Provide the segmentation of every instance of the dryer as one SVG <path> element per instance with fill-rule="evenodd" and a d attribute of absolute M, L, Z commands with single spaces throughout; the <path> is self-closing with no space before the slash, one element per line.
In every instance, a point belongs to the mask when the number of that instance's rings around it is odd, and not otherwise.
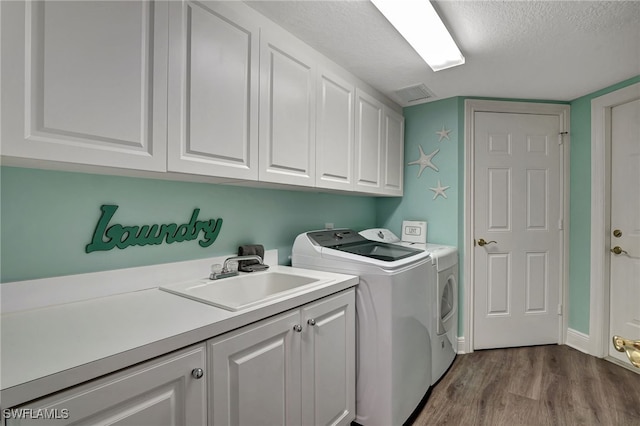
<path fill-rule="evenodd" d="M 437 275 L 434 297 L 435 297 L 435 314 L 432 329 L 432 383 L 435 384 L 449 368 L 455 358 L 457 351 L 458 305 L 458 253 L 456 247 L 431 244 L 426 244 L 425 248 L 430 254 L 435 264 L 434 268 Z"/>
<path fill-rule="evenodd" d="M 411 417 L 432 384 L 431 365 L 431 342 L 429 333 L 430 313 L 422 301 L 428 298 L 428 288 L 424 283 L 424 277 L 432 272 L 432 260 L 427 252 L 403 246 L 368 240 L 352 230 L 343 229 L 307 232 L 297 236 L 292 249 L 292 266 L 304 268 L 345 273 L 361 277 L 356 290 L 356 311 L 357 337 L 356 422 L 365 426 L 373 425 L 388 426 L 402 425 Z"/>
<path fill-rule="evenodd" d="M 425 251 L 430 254 L 432 261 L 432 269 L 425 281 L 429 286 L 427 304 L 430 315 L 429 329 L 431 344 L 432 374 L 432 384 L 436 383 L 452 364 L 457 352 L 458 304 L 458 253 L 456 247 L 429 243 L 424 244 L 409 242 L 404 242 L 389 230 L 384 228 L 375 228 L 361 231 L 361 235 L 370 240 L 380 241 Z"/>

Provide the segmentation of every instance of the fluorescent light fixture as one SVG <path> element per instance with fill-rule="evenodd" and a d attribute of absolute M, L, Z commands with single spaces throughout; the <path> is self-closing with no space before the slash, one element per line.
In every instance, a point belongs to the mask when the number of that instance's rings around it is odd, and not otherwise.
<path fill-rule="evenodd" d="M 438 71 L 466 63 L 465 59 L 429 0 L 370 0 L 434 71 Z"/>

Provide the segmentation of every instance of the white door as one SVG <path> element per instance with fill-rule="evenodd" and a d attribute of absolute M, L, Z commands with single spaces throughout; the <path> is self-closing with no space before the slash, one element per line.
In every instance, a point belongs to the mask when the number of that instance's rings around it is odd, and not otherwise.
<path fill-rule="evenodd" d="M 555 343 L 559 342 L 559 300 L 561 277 L 562 182 L 561 169 L 560 118 L 556 115 L 513 113 L 475 112 L 474 150 L 475 156 L 473 222 L 476 245 L 473 250 L 474 314 L 473 347 L 477 349 Z"/>
<path fill-rule="evenodd" d="M 610 245 L 612 249 L 610 261 L 610 328 L 609 343 L 615 334 L 630 340 L 640 340 L 640 189 L 640 98 L 611 108 L 611 234 Z M 630 363 L 626 354 L 616 351 L 611 343 L 609 346 L 609 355 L 626 363 Z"/>

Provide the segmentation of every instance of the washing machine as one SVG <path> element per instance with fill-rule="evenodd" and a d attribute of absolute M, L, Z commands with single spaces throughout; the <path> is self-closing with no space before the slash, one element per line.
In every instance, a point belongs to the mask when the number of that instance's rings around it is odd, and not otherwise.
<path fill-rule="evenodd" d="M 410 418 L 432 385 L 431 365 L 431 342 L 429 334 L 430 313 L 422 301 L 429 297 L 423 278 L 432 271 L 432 259 L 426 251 L 398 245 L 368 240 L 351 229 L 306 232 L 297 236 L 292 249 L 292 266 L 296 267 L 358 275 L 361 280 L 356 288 L 357 362 L 356 395 L 356 422 L 365 426 L 374 425 L 387 426 L 402 425 Z"/>
<path fill-rule="evenodd" d="M 436 383 L 452 364 L 457 352 L 458 304 L 458 252 L 456 247 L 436 244 L 404 242 L 389 230 L 382 228 L 376 228 L 359 232 L 362 236 L 370 240 L 384 242 L 421 250 L 429 253 L 432 260 L 432 269 L 426 282 L 430 284 L 427 306 L 431 314 L 429 326 L 431 345 L 432 373 L 432 384 Z"/>

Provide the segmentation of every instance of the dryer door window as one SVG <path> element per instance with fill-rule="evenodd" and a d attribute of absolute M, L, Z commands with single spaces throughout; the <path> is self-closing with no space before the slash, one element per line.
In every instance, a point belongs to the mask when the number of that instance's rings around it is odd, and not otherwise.
<path fill-rule="evenodd" d="M 454 309 L 456 305 L 456 290 L 457 292 L 456 284 L 456 280 L 453 275 L 449 275 L 447 281 L 441 294 L 440 305 L 440 319 L 443 323 L 448 320 L 450 316 L 454 314 Z"/>
<path fill-rule="evenodd" d="M 451 275 L 447 280 L 442 296 L 440 303 L 440 319 L 445 322 L 447 318 L 452 311 L 453 311 L 455 302 L 454 297 L 454 279 Z"/>

